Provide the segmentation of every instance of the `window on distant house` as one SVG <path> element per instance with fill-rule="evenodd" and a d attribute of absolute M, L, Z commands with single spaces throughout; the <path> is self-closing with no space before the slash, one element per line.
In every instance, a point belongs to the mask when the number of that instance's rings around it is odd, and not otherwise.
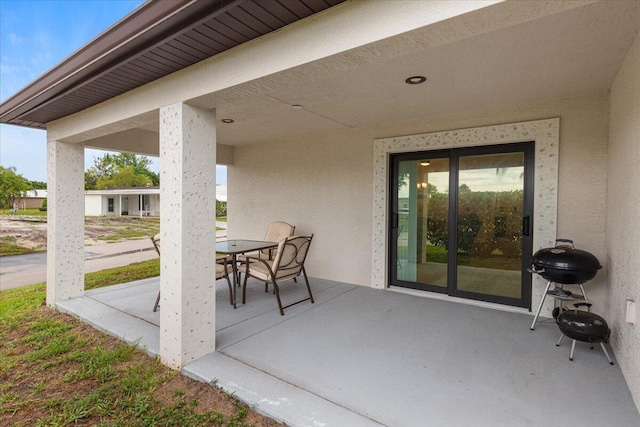
<path fill-rule="evenodd" d="M 108 211 L 109 213 L 113 213 L 114 211 L 114 198 L 108 198 Z"/>

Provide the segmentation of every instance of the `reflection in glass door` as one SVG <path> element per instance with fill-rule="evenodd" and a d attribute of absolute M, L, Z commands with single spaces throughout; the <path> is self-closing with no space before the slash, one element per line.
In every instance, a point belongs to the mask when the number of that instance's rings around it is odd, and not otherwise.
<path fill-rule="evenodd" d="M 446 293 L 456 296 L 526 307 L 530 306 L 530 276 L 525 270 L 531 255 L 532 238 L 530 234 L 532 205 L 533 142 L 506 145 L 399 154 L 392 157 L 390 246 L 390 285 Z"/>
<path fill-rule="evenodd" d="M 449 158 L 423 158 L 400 161 L 398 165 L 397 185 L 398 191 L 397 228 L 395 246 L 397 257 L 396 279 L 405 282 L 415 282 L 447 289 L 447 266 L 448 252 L 446 242 L 448 231 L 448 212 Z"/>
<path fill-rule="evenodd" d="M 524 166 L 525 157 L 523 152 L 468 156 L 459 156 L 458 163 L 457 239 L 456 294 L 470 293 L 517 299 L 522 298 L 522 253 L 523 241 L 522 224 L 524 216 Z"/>

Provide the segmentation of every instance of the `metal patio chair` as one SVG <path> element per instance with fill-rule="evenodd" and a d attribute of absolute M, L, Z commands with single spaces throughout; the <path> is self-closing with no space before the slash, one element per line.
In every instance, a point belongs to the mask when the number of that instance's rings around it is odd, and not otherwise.
<path fill-rule="evenodd" d="M 247 280 L 249 276 L 253 277 L 268 284 L 272 282 L 281 316 L 284 315 L 284 309 L 296 304 L 309 300 L 314 303 L 313 297 L 305 269 L 304 264 L 313 236 L 304 236 L 284 237 L 280 242 L 273 256 L 273 259 L 265 259 L 258 256 L 247 256 L 245 259 L 245 275 L 243 283 L 243 294 L 242 303 L 246 303 L 246 290 Z M 283 307 L 280 295 L 280 286 L 284 281 L 293 280 L 302 273 L 305 280 L 308 293 L 308 297 L 284 306 Z"/>
<path fill-rule="evenodd" d="M 268 242 L 280 242 L 283 238 L 293 236 L 295 231 L 295 226 L 294 226 L 283 221 L 275 221 L 270 223 L 268 227 L 263 241 Z M 237 257 L 240 264 L 244 264 L 246 261 L 246 257 L 252 257 L 265 258 L 272 261 L 275 249 L 266 249 L 258 252 L 248 253 Z M 237 282 L 239 287 L 241 282 L 240 277 L 241 272 L 239 268 Z M 265 283 L 265 291 L 268 291 L 268 283 Z"/>
<path fill-rule="evenodd" d="M 216 258 L 216 271 L 215 280 L 226 278 L 229 290 L 230 302 L 233 305 L 232 285 L 228 274 L 233 272 L 232 267 L 230 263 L 230 257 L 222 257 Z M 151 240 L 159 256 L 160 256 L 160 233 L 150 238 Z M 160 291 L 159 291 L 153 308 L 153 312 L 156 312 L 159 307 L 160 297 Z"/>
<path fill-rule="evenodd" d="M 263 240 L 269 242 L 280 242 L 284 238 L 293 236 L 295 231 L 295 226 L 294 226 L 282 221 L 276 221 L 269 224 L 266 234 Z M 260 251 L 260 257 L 265 256 L 269 259 L 273 259 L 275 249 L 269 249 Z M 255 254 L 249 254 L 249 256 L 253 256 Z"/>

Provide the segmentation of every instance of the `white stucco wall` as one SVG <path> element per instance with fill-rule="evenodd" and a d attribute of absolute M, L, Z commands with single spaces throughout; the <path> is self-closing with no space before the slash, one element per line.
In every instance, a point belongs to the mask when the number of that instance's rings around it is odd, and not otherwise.
<path fill-rule="evenodd" d="M 369 286 L 371 266 L 372 188 L 371 163 L 372 155 L 371 138 L 363 131 L 353 131 L 312 138 L 304 142 L 298 140 L 272 144 L 261 144 L 248 147 L 236 147 L 235 163 L 227 167 L 228 191 L 228 238 L 251 238 L 262 239 L 270 222 L 280 220 L 296 225 L 296 235 L 315 234 L 305 267 L 310 276 L 329 278 Z"/>
<path fill-rule="evenodd" d="M 102 195 L 85 195 L 84 204 L 85 202 L 85 216 L 98 216 L 102 215 Z"/>
<path fill-rule="evenodd" d="M 228 167 L 229 209 L 229 237 L 262 238 L 269 222 L 282 219 L 295 225 L 297 234 L 316 233 L 308 260 L 308 275 L 371 287 L 373 179 L 373 139 L 560 117 L 558 236 L 573 239 L 578 248 L 590 251 L 606 265 L 605 226 L 606 168 L 605 163 L 608 134 L 608 96 L 604 94 L 576 98 L 548 101 L 540 103 L 409 122 L 381 125 L 375 128 L 345 131 L 327 135 L 311 136 L 305 140 L 291 140 L 236 148 L 234 165 Z M 598 312 L 603 312 L 606 292 L 606 275 L 603 269 L 588 285 L 587 291 Z"/>
<path fill-rule="evenodd" d="M 608 321 L 612 330 L 611 342 L 619 364 L 624 374 L 637 406 L 640 408 L 640 308 L 636 311 L 635 324 L 625 323 L 626 305 L 626 298 L 633 298 L 640 307 L 640 107 L 640 37 L 637 37 L 617 75 L 611 90 L 610 119 L 610 136 L 608 150 L 607 232 L 606 238 L 608 254 L 607 261 L 609 284 L 607 296 Z"/>

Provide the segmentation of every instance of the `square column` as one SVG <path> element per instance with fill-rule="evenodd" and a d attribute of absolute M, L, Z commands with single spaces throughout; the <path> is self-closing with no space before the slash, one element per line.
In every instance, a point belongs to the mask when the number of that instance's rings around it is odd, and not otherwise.
<path fill-rule="evenodd" d="M 74 144 L 57 141 L 47 141 L 47 188 L 48 192 L 47 209 L 47 280 L 46 301 L 48 305 L 52 306 L 59 301 L 82 296 L 84 292 L 84 215 L 85 209 L 84 202 L 84 147 L 79 144 Z"/>
<path fill-rule="evenodd" d="M 174 368 L 179 368 L 191 361 L 215 350 L 215 213 L 216 117 L 214 112 L 180 103 L 176 103 L 160 108 L 160 157 L 161 185 L 160 194 L 161 265 L 160 288 L 161 292 L 160 309 L 160 358 L 163 363 Z"/>

